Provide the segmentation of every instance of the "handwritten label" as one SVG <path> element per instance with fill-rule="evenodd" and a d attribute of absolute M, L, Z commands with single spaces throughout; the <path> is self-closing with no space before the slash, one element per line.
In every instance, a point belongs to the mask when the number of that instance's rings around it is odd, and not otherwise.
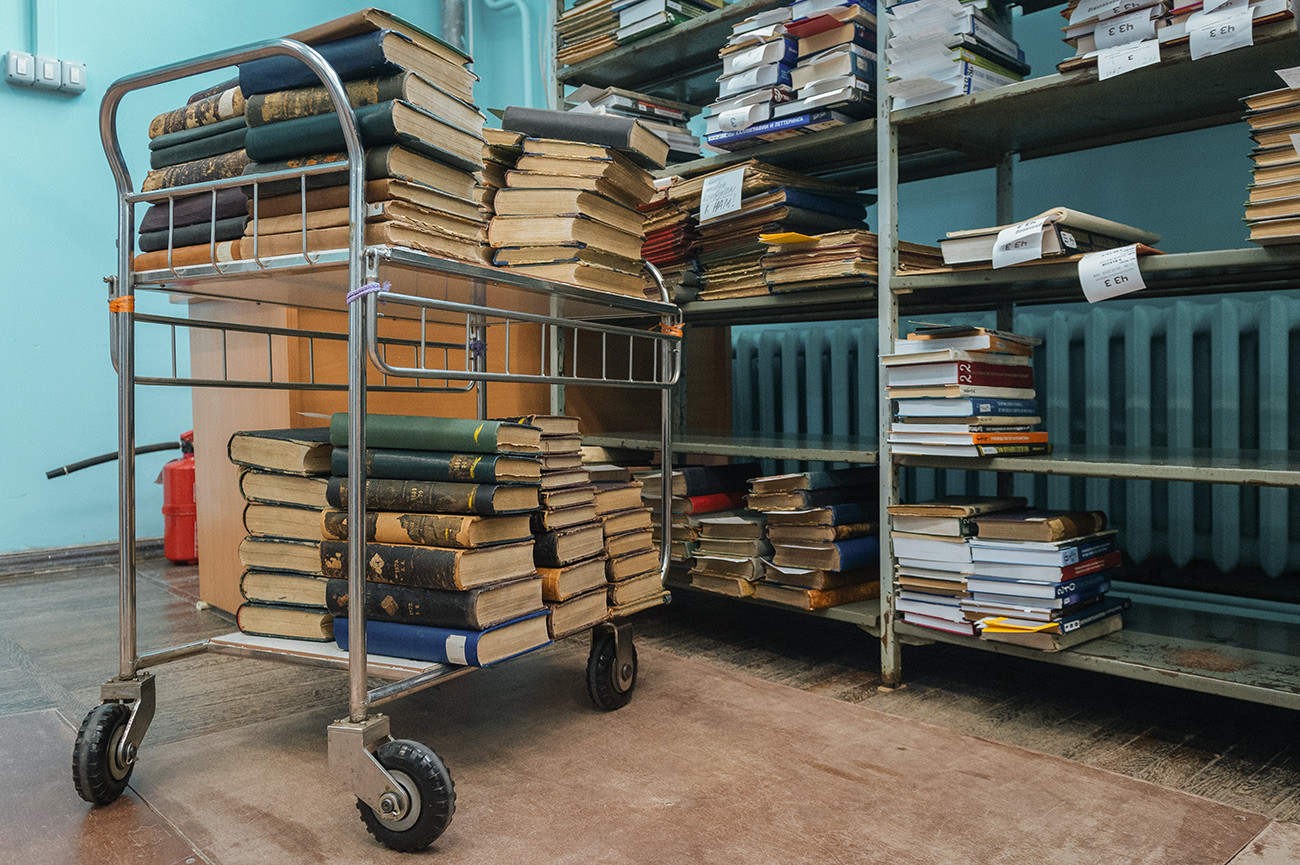
<path fill-rule="evenodd" d="M 1154 38 L 1156 21 L 1150 14 L 1150 9 L 1143 9 L 1136 12 L 1112 19 L 1099 22 L 1094 32 L 1095 45 L 1098 50 L 1108 49 L 1120 45 L 1126 45 Z"/>
<path fill-rule="evenodd" d="M 723 111 L 717 117 L 717 124 L 719 132 L 736 131 L 745 129 L 752 125 L 752 115 L 750 106 Z"/>
<path fill-rule="evenodd" d="M 742 167 L 706 178 L 703 183 L 699 221 L 702 223 L 741 209 L 741 192 L 746 168 Z"/>
<path fill-rule="evenodd" d="M 1208 14 L 1219 10 L 1240 7 L 1248 5 L 1247 0 L 1203 0 L 1201 12 Z"/>
<path fill-rule="evenodd" d="M 1253 45 L 1252 21 L 1252 8 L 1245 5 L 1237 5 L 1211 13 L 1197 12 L 1190 16 L 1187 23 L 1192 61 L 1209 56 Z"/>
<path fill-rule="evenodd" d="M 1098 74 L 1099 80 L 1104 80 L 1147 66 L 1160 63 L 1159 41 L 1152 39 L 1129 45 L 1122 45 L 1097 52 Z"/>
<path fill-rule="evenodd" d="M 1068 24 L 1072 26 L 1096 18 L 1106 19 L 1125 14 L 1148 4 L 1142 0 L 1082 0 L 1070 16 Z"/>
<path fill-rule="evenodd" d="M 1291 89 L 1300 89 L 1300 66 L 1283 69 L 1275 71 L 1282 79 L 1287 87 Z"/>
<path fill-rule="evenodd" d="M 1138 266 L 1136 244 L 1083 255 L 1078 264 L 1079 277 L 1084 295 L 1089 302 L 1094 303 L 1143 289 L 1145 285 Z"/>
<path fill-rule="evenodd" d="M 992 267 L 995 269 L 1041 258 L 1043 229 L 1046 221 L 1043 217 L 1002 228 L 995 241 L 992 256 Z"/>

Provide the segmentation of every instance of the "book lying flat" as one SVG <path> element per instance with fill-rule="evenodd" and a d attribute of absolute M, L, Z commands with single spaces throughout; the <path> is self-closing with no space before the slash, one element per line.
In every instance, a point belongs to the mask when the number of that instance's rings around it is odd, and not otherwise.
<path fill-rule="evenodd" d="M 480 630 L 541 610 L 543 606 L 541 581 L 530 576 L 465 591 L 415 587 L 367 582 L 365 589 L 365 616 L 368 621 L 384 621 Z M 326 608 L 335 616 L 346 617 L 349 613 L 351 598 L 347 579 L 331 578 L 326 583 Z"/>
<path fill-rule="evenodd" d="M 476 453 L 537 453 L 541 451 L 540 430 L 525 425 L 501 421 L 482 421 L 470 419 L 367 414 L 365 435 L 367 447 Z M 348 446 L 348 416 L 340 411 L 332 416 L 330 427 L 332 444 L 341 447 Z"/>
<path fill-rule="evenodd" d="M 528 514 L 496 516 L 368 511 L 366 515 L 366 540 L 383 543 L 412 544 L 440 547 L 472 548 L 493 544 L 528 540 L 531 536 Z M 317 525 L 317 535 L 332 540 L 346 540 L 348 536 L 347 513 L 344 509 L 321 512 Z"/>
<path fill-rule="evenodd" d="M 511 455 L 461 454 L 421 450 L 386 448 L 366 448 L 363 457 L 363 467 L 368 477 L 413 480 L 430 480 L 472 483 L 537 484 L 541 476 L 541 461 L 535 456 Z M 345 446 L 336 446 L 327 465 L 327 470 L 336 476 L 347 476 L 349 449 Z"/>
<path fill-rule="evenodd" d="M 988 514 L 975 519 L 976 533 L 980 538 L 993 539 L 1035 541 L 1054 541 L 1094 534 L 1106 529 L 1106 514 L 1100 511 L 1029 511 Z"/>
<path fill-rule="evenodd" d="M 250 502 L 244 506 L 243 517 L 243 526 L 249 535 L 316 541 L 321 540 L 321 524 L 322 510 L 311 508 Z"/>
<path fill-rule="evenodd" d="M 534 574 L 532 541 L 520 543 L 501 544 L 473 549 L 457 549 L 405 544 L 367 543 L 363 557 L 367 580 L 406 586 L 455 590 L 464 590 Z M 348 543 L 344 541 L 321 541 L 319 550 L 320 572 L 329 577 L 346 578 L 348 574 Z"/>
<path fill-rule="evenodd" d="M 541 578 L 543 597 L 547 602 L 559 602 L 564 601 L 576 595 L 583 594 L 606 584 L 605 566 L 605 555 L 598 554 L 562 567 L 538 567 L 537 571 Z"/>
<path fill-rule="evenodd" d="M 387 622 L 368 622 L 366 630 L 366 652 L 456 665 L 488 666 L 549 644 L 550 638 L 547 626 L 547 612 L 543 610 L 484 630 L 466 630 Z M 348 621 L 345 617 L 335 619 L 334 636 L 340 648 L 347 650 L 349 636 Z"/>
<path fill-rule="evenodd" d="M 1118 632 L 1123 626 L 1121 614 L 1115 614 L 1076 629 L 1066 634 L 1057 634 L 1046 632 L 1002 632 L 986 630 L 979 634 L 982 639 L 1022 646 L 1047 652 L 1061 651 L 1104 636 Z"/>
<path fill-rule="evenodd" d="M 499 485 L 375 478 L 365 481 L 365 503 L 367 508 L 386 511 L 441 514 L 474 514 L 486 516 L 518 513 L 535 510 L 538 505 L 538 486 Z M 341 477 L 331 477 L 326 487 L 327 501 L 332 508 L 346 508 L 348 500 L 348 480 Z"/>
<path fill-rule="evenodd" d="M 248 568 L 240 577 L 240 591 L 245 600 L 258 603 L 299 607 L 315 607 L 321 609 L 325 608 L 327 579 L 321 575 L 301 574 Z"/>
<path fill-rule="evenodd" d="M 548 628 L 551 639 L 558 639 L 564 636 L 584 630 L 606 620 L 609 616 L 606 591 L 603 581 L 600 586 L 562 601 L 547 602 L 546 606 L 549 612 Z"/>
<path fill-rule="evenodd" d="M 831 589 L 822 590 L 783 585 L 762 580 L 756 583 L 754 587 L 756 598 L 797 607 L 811 611 L 876 598 L 880 596 L 880 584 L 878 580 L 846 585 Z"/>
<path fill-rule="evenodd" d="M 236 612 L 236 622 L 242 633 L 260 636 L 307 640 L 325 642 L 333 637 L 332 615 L 320 610 L 276 604 L 250 602 L 240 605 Z"/>
<path fill-rule="evenodd" d="M 1136 243 L 1150 247 L 1159 242 L 1160 235 L 1110 220 L 1062 207 L 1054 207 L 1032 218 L 1045 220 L 1042 231 L 1043 255 L 1060 254 L 1064 255 L 1110 248 Z M 939 245 L 946 265 L 991 261 L 997 235 L 1009 224 L 990 227 L 949 232 Z"/>
<path fill-rule="evenodd" d="M 247 501 L 260 503 L 293 505 L 321 510 L 329 507 L 327 493 L 329 478 L 321 476 L 300 476 L 246 469 L 239 471 L 238 481 L 240 492 Z"/>

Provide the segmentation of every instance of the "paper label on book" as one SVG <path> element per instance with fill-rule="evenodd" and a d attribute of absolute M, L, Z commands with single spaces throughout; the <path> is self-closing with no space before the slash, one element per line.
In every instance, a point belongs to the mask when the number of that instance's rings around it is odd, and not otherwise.
<path fill-rule="evenodd" d="M 1208 14 L 1219 10 L 1247 6 L 1249 0 L 1203 0 L 1201 12 Z"/>
<path fill-rule="evenodd" d="M 462 635 L 449 635 L 446 639 L 445 647 L 446 653 L 449 663 L 460 665 L 468 665 L 466 650 L 467 638 Z"/>
<path fill-rule="evenodd" d="M 1156 38 L 1134 44 L 1117 46 L 1097 52 L 1098 76 L 1099 80 L 1104 80 L 1147 66 L 1160 63 L 1159 42 Z"/>
<path fill-rule="evenodd" d="M 1291 89 L 1300 89 L 1300 66 L 1277 70 L 1276 72 L 1282 79 L 1287 87 Z"/>
<path fill-rule="evenodd" d="M 1069 17 L 1068 24 L 1072 26 L 1094 18 L 1107 19 L 1130 12 L 1142 7 L 1150 5 L 1146 0 L 1082 0 Z"/>
<path fill-rule="evenodd" d="M 699 220 L 702 223 L 739 210 L 741 206 L 741 194 L 745 171 L 743 167 L 707 178 L 703 182 Z"/>
<path fill-rule="evenodd" d="M 763 44 L 734 54 L 729 57 L 729 69 L 734 72 L 741 70 L 762 62 L 767 45 Z"/>
<path fill-rule="evenodd" d="M 730 132 L 744 130 L 753 124 L 753 115 L 749 106 L 721 112 L 717 117 L 717 127 L 719 132 Z"/>
<path fill-rule="evenodd" d="M 1146 288 L 1140 272 L 1137 259 L 1137 245 L 1114 248 L 1084 255 L 1078 263 L 1079 276 L 1084 295 L 1091 304 Z"/>
<path fill-rule="evenodd" d="M 1155 38 L 1156 30 L 1156 19 L 1151 17 L 1149 9 L 1144 9 L 1115 18 L 1099 22 L 1094 32 L 1095 45 L 1098 51 L 1122 45 L 1127 45 Z"/>
<path fill-rule="evenodd" d="M 1041 258 L 1043 229 L 1046 221 L 1043 217 L 1003 228 L 996 238 L 992 254 L 992 267 L 995 269 Z"/>
<path fill-rule="evenodd" d="M 1233 0 L 1232 4 L 1211 13 L 1200 11 L 1192 14 L 1187 21 L 1191 57 L 1193 61 L 1209 56 L 1253 45 L 1253 10 L 1241 0 Z"/>

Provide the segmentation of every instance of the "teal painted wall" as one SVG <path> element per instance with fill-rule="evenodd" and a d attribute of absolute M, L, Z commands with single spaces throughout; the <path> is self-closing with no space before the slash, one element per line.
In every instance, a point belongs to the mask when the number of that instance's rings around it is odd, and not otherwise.
<path fill-rule="evenodd" d="M 76 97 L 0 84 L 0 271 L 3 275 L 4 310 L 0 314 L 0 454 L 0 469 L 7 492 L 0 507 L 0 552 L 110 541 L 117 538 L 117 475 L 114 463 L 47 481 L 45 470 L 116 448 L 116 378 L 109 360 L 105 275 L 115 269 L 115 206 L 113 185 L 98 135 L 98 107 L 106 86 L 121 76 L 201 54 L 280 35 L 353 11 L 365 4 L 340 0 L 296 2 L 122 0 L 111 4 L 86 0 L 0 0 L 0 50 L 31 50 L 32 9 L 39 8 L 40 52 L 87 63 L 88 91 Z M 499 104 L 524 100 L 519 72 L 517 12 L 484 10 L 480 1 L 476 69 L 485 82 L 483 94 Z M 183 104 L 188 94 L 228 76 L 213 74 L 126 97 L 119 113 L 119 128 L 137 186 L 147 163 L 147 123 L 156 113 Z M 181 388 L 137 388 L 137 443 L 173 440 L 192 425 L 189 392 Z M 138 461 L 138 536 L 161 536 L 161 488 L 153 483 L 171 453 L 144 455 Z M 383 7 L 436 33 L 440 19 L 439 3 L 387 0 Z M 141 345 L 140 371 L 170 367 L 170 347 Z M 141 297 L 138 308 L 157 312 L 169 306 L 166 297 Z M 537 22 L 546 4 L 531 0 Z"/>

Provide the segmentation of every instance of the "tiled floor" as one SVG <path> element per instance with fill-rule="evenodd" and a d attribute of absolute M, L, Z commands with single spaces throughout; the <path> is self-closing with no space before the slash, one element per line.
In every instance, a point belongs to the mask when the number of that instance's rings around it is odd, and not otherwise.
<path fill-rule="evenodd" d="M 9 612 L 0 625 L 0 735 L 8 777 L 24 779 L 0 796 L 0 863 L 130 862 L 151 863 L 291 861 L 283 856 L 285 826 L 256 817 L 272 805 L 250 805 L 240 774 L 227 764 L 235 744 L 262 730 L 313 738 L 309 749 L 271 738 L 267 759 L 306 760 L 289 775 L 323 769 L 319 738 L 325 722 L 346 707 L 346 678 L 334 672 L 209 656 L 192 657 L 159 669 L 159 709 L 145 745 L 155 753 L 152 770 L 135 779 L 136 790 L 108 809 L 89 810 L 72 792 L 69 756 L 75 727 L 117 665 L 117 576 L 112 567 L 85 567 L 72 571 L 0 577 L 0 605 Z M 937 725 L 936 740 L 964 733 L 1053 755 L 1222 803 L 1258 825 L 1300 818 L 1300 750 L 1294 713 L 997 656 L 939 647 L 909 649 L 905 656 L 908 687 L 889 693 L 878 691 L 876 643 L 852 626 L 683 594 L 673 606 L 641 617 L 637 645 L 708 665 L 660 662 L 679 676 L 662 710 L 676 722 L 673 696 L 716 674 L 720 710 L 730 706 L 722 690 L 770 681 L 834 699 L 809 703 L 818 723 L 848 711 L 846 729 L 857 735 L 882 713 Z M 228 618 L 195 606 L 196 571 L 146 559 L 140 571 L 141 644 L 151 648 L 230 631 Z M 500 700 L 537 701 L 527 690 L 527 670 L 569 665 L 579 697 L 584 646 L 569 642 L 537 660 L 466 678 L 405 700 L 434 712 L 462 689 L 483 688 L 493 674 L 515 683 Z M 1300 861 L 1300 827 L 1288 822 L 1273 823 L 1258 836 L 1250 821 L 1246 847 L 1232 862 L 1266 865 Z M 385 851 L 367 842 L 353 811 L 341 808 L 339 843 L 360 843 L 361 861 L 382 861 Z M 441 861 L 492 861 L 508 850 L 467 846 L 463 835 L 455 845 L 441 845 Z M 477 745 L 448 733 L 440 745 L 475 755 L 458 761 L 473 790 Z M 764 693 L 745 719 L 800 702 L 780 688 Z M 490 796 L 457 816 L 457 828 L 492 825 Z M 729 728 L 717 733 L 729 748 L 764 730 Z M 656 783 L 652 761 L 628 790 L 642 795 Z M 482 733 L 490 718 L 471 714 L 455 724 Z M 510 754 L 493 744 L 478 771 Z M 1015 816 L 992 809 L 986 819 L 1012 826 Z M 551 713 L 579 711 L 570 694 Z M 328 851 L 292 861 L 340 861 Z M 292 843 L 321 851 L 320 840 L 303 836 Z M 691 738 L 681 730 L 665 747 L 678 748 Z M 292 789 L 280 807 L 292 808 L 303 791 Z M 240 821 L 255 828 L 242 833 L 221 820 Z M 570 861 L 555 850 L 535 861 Z M 692 703 L 709 703 L 708 689 L 692 696 Z M 741 809 L 755 791 L 743 790 L 735 806 Z M 573 724 L 589 723 L 585 705 Z M 206 779 L 196 785 L 183 780 L 191 773 Z M 896 733 L 930 727 L 902 724 Z M 1206 849 L 1216 863 L 1231 858 Z M 795 759 L 817 763 L 815 751 Z M 340 795 L 330 786 L 321 801 Z M 880 859 L 902 865 L 907 856 Z"/>

